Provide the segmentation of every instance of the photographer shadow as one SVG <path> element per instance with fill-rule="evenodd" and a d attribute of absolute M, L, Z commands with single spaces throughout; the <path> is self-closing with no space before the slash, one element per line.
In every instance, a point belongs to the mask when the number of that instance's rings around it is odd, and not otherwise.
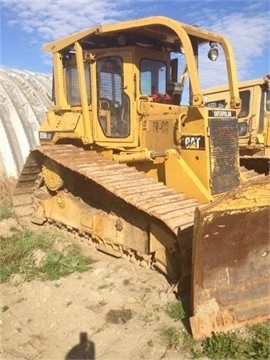
<path fill-rule="evenodd" d="M 95 347 L 94 342 L 88 339 L 88 337 L 87 332 L 81 332 L 80 335 L 80 343 L 74 346 L 68 353 L 65 358 L 65 360 L 76 360 L 80 359 L 95 360 Z"/>

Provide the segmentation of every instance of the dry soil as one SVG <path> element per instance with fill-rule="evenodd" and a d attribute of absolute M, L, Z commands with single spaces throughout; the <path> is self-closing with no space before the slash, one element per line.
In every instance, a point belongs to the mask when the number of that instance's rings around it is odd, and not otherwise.
<path fill-rule="evenodd" d="M 16 274 L 9 282 L 0 285 L 1 301 L 1 309 L 8 309 L 1 313 L 1 343 L 0 358 L 4 360 L 26 359 L 31 360 L 85 359 L 116 360 L 162 359 L 173 360 L 190 359 L 189 351 L 177 351 L 173 349 L 169 349 L 162 335 L 162 330 L 169 326 L 185 328 L 180 321 L 176 322 L 169 317 L 164 310 L 167 304 L 175 299 L 170 285 L 164 276 L 153 270 L 144 269 L 123 259 L 117 259 L 97 251 L 94 247 L 82 241 L 83 254 L 90 256 L 97 261 L 92 265 L 92 269 L 82 273 L 76 273 L 56 281 L 45 281 L 35 280 L 28 282 L 21 282 Z M 0 231 L 1 235 L 7 235 L 11 227 L 19 226 L 14 219 L 0 221 Z M 59 243 L 80 241 L 73 235 L 63 236 Z M 36 257 L 37 261 L 41 261 L 43 254 L 37 252 Z"/>

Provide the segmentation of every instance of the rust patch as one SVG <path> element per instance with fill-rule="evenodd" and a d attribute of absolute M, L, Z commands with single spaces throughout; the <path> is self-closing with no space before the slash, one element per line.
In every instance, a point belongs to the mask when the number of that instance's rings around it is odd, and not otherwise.
<path fill-rule="evenodd" d="M 251 211 L 247 209 L 238 213 L 231 211 L 215 213 L 208 215 L 202 219 L 204 225 L 202 235 L 203 242 L 202 245 L 202 266 L 207 269 L 208 268 L 229 266 L 232 267 L 238 266 L 245 262 L 248 256 L 253 257 L 254 260 L 264 253 L 269 247 L 269 207 L 256 208 Z M 210 221 L 207 220 L 213 214 L 214 219 Z"/>

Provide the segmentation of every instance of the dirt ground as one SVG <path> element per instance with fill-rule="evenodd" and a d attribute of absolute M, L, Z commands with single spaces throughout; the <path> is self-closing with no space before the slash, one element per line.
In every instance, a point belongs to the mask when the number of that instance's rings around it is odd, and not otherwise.
<path fill-rule="evenodd" d="M 8 284 L 0 284 L 1 302 L 1 308 L 8 307 L 7 311 L 1 312 L 1 332 L 2 344 L 0 352 L 0 359 L 6 360 L 25 359 L 29 360 L 74 359 L 118 360 L 161 359 L 190 359 L 189 351 L 178 352 L 168 349 L 161 334 L 162 330 L 168 326 L 184 328 L 181 322 L 176 322 L 168 316 L 164 310 L 167 303 L 176 299 L 169 284 L 164 276 L 155 271 L 144 269 L 123 259 L 117 259 L 97 251 L 95 248 L 85 243 L 81 243 L 84 255 L 88 255 L 97 260 L 89 271 L 82 273 L 76 273 L 56 281 L 35 281 L 18 283 L 18 279 L 15 275 Z M 1 221 L 0 226 L 3 235 L 13 225 L 14 219 Z M 66 241 L 80 241 L 70 235 Z"/>

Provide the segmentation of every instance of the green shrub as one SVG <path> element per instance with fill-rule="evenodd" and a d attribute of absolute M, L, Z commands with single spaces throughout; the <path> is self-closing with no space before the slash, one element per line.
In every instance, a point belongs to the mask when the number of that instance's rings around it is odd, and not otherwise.
<path fill-rule="evenodd" d="M 171 326 L 167 327 L 162 330 L 162 335 L 166 343 L 167 348 L 170 349 L 179 349 L 179 348 L 182 343 L 182 330 L 181 332 L 178 328 Z"/>
<path fill-rule="evenodd" d="M 244 351 L 245 355 L 247 359 L 259 359 L 263 360 L 270 359 L 270 322 L 265 322 L 267 323 L 258 324 L 248 327 L 249 335 L 249 341 L 246 341 L 246 348 Z"/>
<path fill-rule="evenodd" d="M 242 354 L 241 343 L 237 337 L 235 333 L 223 333 L 219 332 L 221 333 L 216 333 L 202 341 L 202 349 L 203 347 L 202 353 L 196 355 L 202 355 L 207 356 L 211 359 L 240 359 Z"/>
<path fill-rule="evenodd" d="M 83 256 L 80 253 L 77 248 L 71 248 L 66 255 L 63 254 L 58 251 L 52 250 L 45 259 L 42 265 L 38 270 L 40 274 L 42 274 L 45 279 L 53 280 L 57 280 L 61 277 L 67 276 L 75 272 L 83 272 L 89 270 L 90 266 L 93 262 L 91 259 Z"/>
<path fill-rule="evenodd" d="M 185 318 L 185 312 L 183 308 L 182 302 L 180 301 L 173 301 L 175 302 L 171 302 L 167 305 L 166 312 L 169 316 L 171 318 L 177 321 L 181 320 L 181 319 Z"/>
<path fill-rule="evenodd" d="M 270 322 L 259 324 L 247 327 L 245 332 L 245 336 L 240 336 L 239 332 L 216 333 L 211 336 L 201 341 L 201 349 L 197 350 L 191 349 L 194 358 L 198 358 L 207 356 L 210 359 L 230 359 L 243 360 L 252 359 L 265 360 L 270 359 Z"/>

